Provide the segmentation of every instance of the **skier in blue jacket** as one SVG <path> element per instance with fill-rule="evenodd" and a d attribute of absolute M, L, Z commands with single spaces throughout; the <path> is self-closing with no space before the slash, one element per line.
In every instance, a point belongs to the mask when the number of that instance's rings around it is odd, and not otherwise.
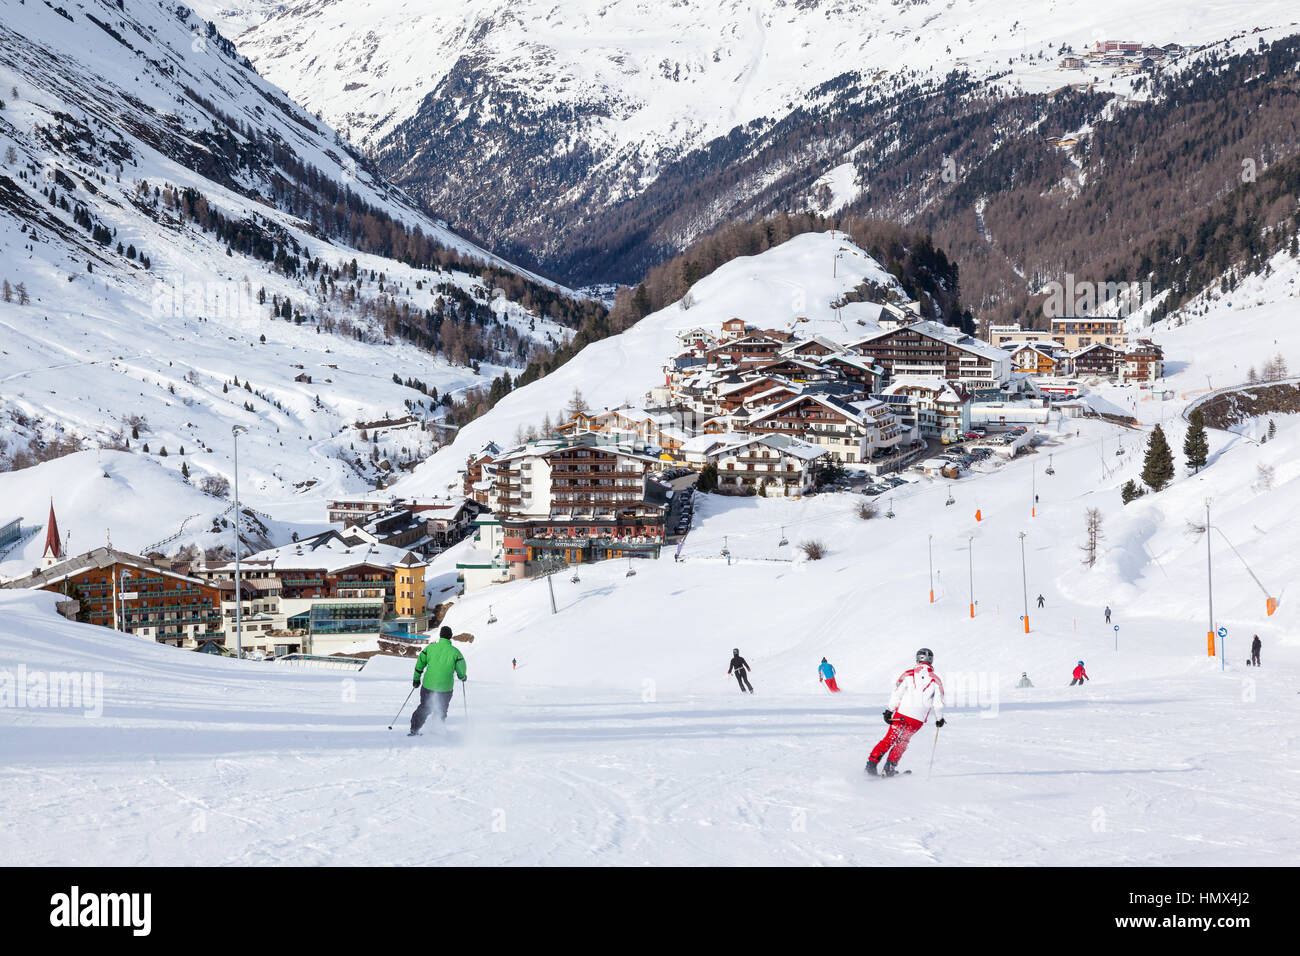
<path fill-rule="evenodd" d="M 827 659 L 823 657 L 818 668 L 819 677 L 819 681 L 824 682 L 828 690 L 834 693 L 840 692 L 836 683 L 834 667 L 828 663 Z"/>

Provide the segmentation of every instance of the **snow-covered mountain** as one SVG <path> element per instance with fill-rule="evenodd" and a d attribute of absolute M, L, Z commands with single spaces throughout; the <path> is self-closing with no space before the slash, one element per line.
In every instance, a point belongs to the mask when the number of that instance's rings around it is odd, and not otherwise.
<path fill-rule="evenodd" d="M 850 2 L 594 0 L 561 4 L 499 0 L 423 4 L 303 0 L 276 5 L 215 0 L 212 14 L 244 27 L 237 44 L 259 68 L 374 156 L 389 176 L 496 248 L 545 264 L 578 281 L 635 281 L 646 266 L 727 220 L 776 209 L 833 213 L 865 195 L 884 172 L 869 162 L 900 147 L 900 130 L 851 130 L 845 115 L 864 110 L 892 116 L 902 104 L 990 95 L 994 90 L 1044 93 L 1073 85 L 1128 97 L 1140 92 L 1137 76 L 1108 69 L 1061 71 L 1060 54 L 1105 39 L 1191 46 L 1242 36 L 1244 45 L 1297 30 L 1294 5 L 1282 0 L 1200 7 L 1169 0 L 1137 5 L 1119 0 L 1084 5 L 1045 0 L 1010 5 L 1000 0 L 854 0 Z M 956 72 L 972 78 L 968 86 L 938 94 L 937 87 Z M 995 118 L 1009 133 L 1035 121 L 1022 117 Z M 619 210 L 620 204 L 648 195 L 651 208 Z M 800 126 L 793 136 L 780 138 L 782 122 Z M 937 132 L 958 145 L 962 130 Z M 887 203 L 895 190 L 892 183 L 874 201 Z"/>
<path fill-rule="evenodd" d="M 18 467 L 75 451 L 76 473 L 56 461 L 2 475 L 8 504 L 31 525 L 43 522 L 50 493 L 68 490 L 64 527 L 100 528 L 104 499 L 133 504 L 136 521 L 113 538 L 123 548 L 142 548 L 179 530 L 209 532 L 229 503 L 198 494 L 190 485 L 233 476 L 233 425 L 249 429 L 239 448 L 243 497 L 258 509 L 312 491 L 311 501 L 290 519 L 319 526 L 322 494 L 373 487 L 376 477 L 432 451 L 438 436 L 424 425 L 442 416 L 440 401 L 522 368 L 535 348 L 559 346 L 573 333 L 544 312 L 572 301 L 567 291 L 516 268 L 457 236 L 376 174 L 342 138 L 256 73 L 227 40 L 181 5 L 83 0 L 64 4 L 7 4 L 0 34 L 0 468 Z M 142 455 L 149 468 L 95 453 L 104 448 Z M 511 299 L 502 284 L 531 296 L 530 309 Z M 116 483 L 79 481 L 102 474 Z"/>
<path fill-rule="evenodd" d="M 1047 0 L 1011 5 L 995 0 L 800 2 L 781 0 L 682 0 L 667 4 L 636 0 L 588 0 L 560 5 L 539 0 L 470 0 L 412 5 L 402 0 L 354 3 L 343 0 L 310 0 L 273 4 L 258 0 L 209 0 L 210 15 L 243 26 L 264 17 L 234 39 L 264 73 L 361 145 L 390 148 L 389 137 L 434 101 L 453 98 L 460 114 L 484 126 L 509 121 L 516 104 L 535 115 L 555 111 L 571 120 L 571 150 L 580 141 L 618 164 L 637 158 L 641 176 L 654 177 L 654 166 L 754 120 L 780 118 L 816 86 L 853 69 L 887 77 L 898 74 L 939 77 L 959 66 L 980 74 L 1005 73 L 1042 89 L 1061 85 L 1053 55 L 1064 43 L 1079 48 L 1103 38 L 1190 45 L 1220 39 L 1242 28 L 1294 22 L 1294 6 L 1282 0 L 1194 9 L 1173 0 L 1136 5 L 1120 0 L 1083 5 Z M 412 158 L 423 147 L 407 144 Z"/>

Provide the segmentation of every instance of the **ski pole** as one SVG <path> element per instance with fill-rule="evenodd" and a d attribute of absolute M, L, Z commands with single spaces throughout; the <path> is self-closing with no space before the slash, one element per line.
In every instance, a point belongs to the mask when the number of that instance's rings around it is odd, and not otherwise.
<path fill-rule="evenodd" d="M 461 682 L 462 688 L 462 699 L 465 719 L 467 724 L 468 722 L 467 693 L 466 688 L 466 681 L 462 680 Z"/>
<path fill-rule="evenodd" d="M 416 688 L 413 686 L 408 694 L 408 696 L 404 701 L 401 707 L 388 727 L 389 731 L 393 729 L 393 726 L 413 694 Z"/>
<path fill-rule="evenodd" d="M 937 744 L 940 728 L 936 725 L 936 731 L 929 768 L 928 777 L 932 777 L 934 760 L 937 749 Z"/>

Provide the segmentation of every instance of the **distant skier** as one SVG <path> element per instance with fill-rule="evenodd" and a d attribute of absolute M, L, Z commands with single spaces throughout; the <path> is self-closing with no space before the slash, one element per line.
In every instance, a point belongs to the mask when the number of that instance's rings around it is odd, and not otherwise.
<path fill-rule="evenodd" d="M 733 649 L 733 657 L 729 666 L 728 675 L 735 674 L 742 693 L 747 691 L 752 694 L 754 692 L 747 676 L 749 666 L 743 657 L 741 657 L 738 649 Z"/>
<path fill-rule="evenodd" d="M 1037 599 L 1037 605 L 1039 609 L 1043 608 L 1045 604 L 1045 600 L 1044 595 L 1040 594 Z"/>
<path fill-rule="evenodd" d="M 1260 667 L 1260 656 L 1262 644 L 1258 634 L 1254 635 L 1251 647 L 1251 653 L 1252 657 L 1251 662 L 1253 666 Z"/>
<path fill-rule="evenodd" d="M 1021 677 L 1016 686 L 1018 688 L 1031 688 L 1034 686 L 1028 677 L 1026 672 L 1022 672 Z"/>
<path fill-rule="evenodd" d="M 1083 661 L 1079 661 L 1073 672 L 1073 678 L 1070 686 L 1081 685 L 1086 681 L 1090 679 L 1086 673 Z"/>
<path fill-rule="evenodd" d="M 819 677 L 819 681 L 822 681 L 830 692 L 835 693 L 839 692 L 835 677 L 835 671 L 832 665 L 830 665 L 824 656 L 818 669 Z"/>
<path fill-rule="evenodd" d="M 517 668 L 517 659 L 512 659 L 512 670 L 516 670 Z"/>
<path fill-rule="evenodd" d="M 921 648 L 916 653 L 916 665 L 905 671 L 897 680 L 890 698 L 889 707 L 882 713 L 889 728 L 887 734 L 872 750 L 865 768 L 869 775 L 878 775 L 877 764 L 888 751 L 888 756 L 881 774 L 888 777 L 896 774 L 896 768 L 912 737 L 924 724 L 933 710 L 938 728 L 944 726 L 945 720 L 942 715 L 944 703 L 943 684 L 932 669 L 933 653 L 929 648 Z"/>
<path fill-rule="evenodd" d="M 1105 614 L 1105 622 L 1110 625 L 1111 622 L 1111 609 L 1107 605 L 1104 612 Z"/>
<path fill-rule="evenodd" d="M 441 626 L 439 640 L 426 646 L 418 655 L 412 683 L 414 687 L 420 687 L 420 704 L 412 716 L 409 736 L 417 736 L 436 705 L 441 721 L 445 724 L 446 718 L 454 687 L 453 677 L 465 682 L 467 675 L 465 656 L 451 642 L 452 632 L 450 626 Z"/>

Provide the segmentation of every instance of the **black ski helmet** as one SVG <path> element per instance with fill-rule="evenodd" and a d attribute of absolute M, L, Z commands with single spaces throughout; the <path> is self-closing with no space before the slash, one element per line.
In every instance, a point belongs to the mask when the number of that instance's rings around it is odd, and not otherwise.
<path fill-rule="evenodd" d="M 923 647 L 917 651 L 915 659 L 917 663 L 933 664 L 934 656 L 933 652 L 931 649 Z"/>
<path fill-rule="evenodd" d="M 824 656 L 821 660 L 822 663 L 826 663 L 827 661 L 827 660 Z"/>
<path fill-rule="evenodd" d="M 739 652 L 738 648 L 733 648 L 733 655 L 738 656 L 739 656 Z"/>

